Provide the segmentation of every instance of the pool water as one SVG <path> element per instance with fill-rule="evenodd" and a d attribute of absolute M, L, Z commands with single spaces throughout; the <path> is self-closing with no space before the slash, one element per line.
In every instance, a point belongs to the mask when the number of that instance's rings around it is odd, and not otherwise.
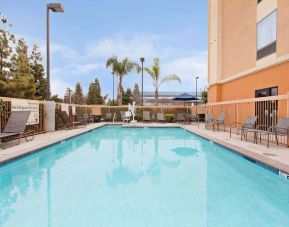
<path fill-rule="evenodd" d="M 106 126 L 47 148 L 42 151 L 0 167 L 0 226 L 15 227 L 67 227 L 131 227 L 140 227 L 144 226 L 157 227 L 230 226 L 255 226 L 289 226 L 289 181 L 268 170 L 249 161 L 218 145 L 179 128 L 123 128 L 119 126 Z"/>

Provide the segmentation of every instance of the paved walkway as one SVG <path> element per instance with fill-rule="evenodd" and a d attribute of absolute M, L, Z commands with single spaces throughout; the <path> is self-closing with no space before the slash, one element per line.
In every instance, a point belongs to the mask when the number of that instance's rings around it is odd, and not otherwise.
<path fill-rule="evenodd" d="M 196 125 L 165 124 L 151 123 L 136 123 L 134 124 L 125 124 L 126 127 L 180 127 L 228 147 L 242 154 L 257 160 L 263 163 L 278 169 L 289 174 L 289 148 L 282 146 L 277 146 L 272 144 L 268 150 L 264 141 L 263 144 L 255 144 L 251 141 L 240 141 L 240 135 L 233 134 L 231 139 L 228 132 L 215 132 L 205 129 L 203 124 L 200 124 L 200 128 Z M 75 136 L 105 125 L 105 123 L 94 123 L 82 128 L 70 130 L 62 130 L 54 132 L 36 135 L 33 141 L 27 142 L 22 138 L 20 145 L 19 145 L 2 150 L 0 148 L 0 164 L 4 163 L 17 158 L 21 156 L 26 155 L 47 146 L 54 144 L 58 142 Z"/>
<path fill-rule="evenodd" d="M 58 142 L 78 135 L 87 132 L 91 130 L 102 126 L 106 124 L 102 123 L 93 123 L 95 124 L 90 124 L 85 127 L 83 127 L 71 130 L 60 130 L 58 131 L 41 134 L 35 135 L 35 136 L 34 140 L 27 142 L 26 142 L 24 138 L 22 138 L 20 144 L 16 146 L 11 147 L 4 149 L 0 148 L 0 164 L 2 164 L 9 161 L 30 153 L 32 153 L 42 148 L 47 146 L 52 145 Z"/>

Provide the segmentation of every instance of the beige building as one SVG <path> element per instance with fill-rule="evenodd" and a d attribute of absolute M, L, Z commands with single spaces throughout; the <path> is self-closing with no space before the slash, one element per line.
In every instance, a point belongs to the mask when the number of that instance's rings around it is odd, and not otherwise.
<path fill-rule="evenodd" d="M 246 98 L 251 98 L 285 94 L 289 93 L 289 0 L 209 0 L 209 55 L 208 96 L 209 102 L 223 101 Z"/>

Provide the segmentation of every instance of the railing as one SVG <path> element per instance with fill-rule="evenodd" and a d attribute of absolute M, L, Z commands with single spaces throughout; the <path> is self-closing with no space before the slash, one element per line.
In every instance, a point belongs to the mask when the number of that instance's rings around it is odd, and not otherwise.
<path fill-rule="evenodd" d="M 225 116 L 225 124 L 228 128 L 233 123 L 237 123 L 242 124 L 244 120 L 245 116 L 258 116 L 257 125 L 267 125 L 270 127 L 275 126 L 280 118 L 289 117 L 289 94 L 283 95 L 259 98 L 245 99 L 226 101 L 224 102 L 210 103 L 206 105 L 194 106 L 136 106 L 136 110 L 137 120 L 142 120 L 142 111 L 151 111 L 153 121 L 158 111 L 168 115 L 175 115 L 179 113 L 196 114 L 211 114 L 215 120 L 223 113 Z M 117 119 L 120 119 L 120 111 L 127 111 L 128 106 L 83 105 L 66 104 L 68 107 L 70 117 L 72 118 L 76 115 L 81 116 L 85 113 L 93 115 L 103 116 L 104 118 L 106 112 L 116 113 Z M 12 98 L 8 98 L 0 97 L 0 103 L 3 107 L 0 116 L 0 128 L 2 131 L 11 113 L 11 102 Z M 44 111 L 44 101 L 37 101 L 39 104 L 39 124 L 28 126 L 28 129 L 34 129 L 37 134 L 45 131 L 44 120 L 45 116 Z M 61 109 L 62 103 L 56 103 L 56 109 Z M 76 111 L 75 115 L 72 114 L 72 106 L 75 106 Z"/>

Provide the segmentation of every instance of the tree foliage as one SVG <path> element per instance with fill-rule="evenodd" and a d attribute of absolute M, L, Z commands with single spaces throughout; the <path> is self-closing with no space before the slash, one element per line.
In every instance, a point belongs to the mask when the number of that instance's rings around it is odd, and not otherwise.
<path fill-rule="evenodd" d="M 176 81 L 180 83 L 181 83 L 181 80 L 179 76 L 175 74 L 171 74 L 163 77 L 160 76 L 160 63 L 158 58 L 155 58 L 153 61 L 153 65 L 149 68 L 144 68 L 145 71 L 151 76 L 154 88 L 155 98 L 155 105 L 158 105 L 158 92 L 159 88 L 163 83 L 172 81 Z"/>
<path fill-rule="evenodd" d="M 140 105 L 142 100 L 141 100 L 142 98 L 140 93 L 139 86 L 137 83 L 135 83 L 133 93 L 133 101 L 137 104 L 135 105 Z"/>
<path fill-rule="evenodd" d="M 114 56 L 114 57 L 109 58 L 106 63 L 106 68 L 110 68 L 112 69 L 112 73 L 118 77 L 119 78 L 118 89 L 117 99 L 119 105 L 122 105 L 122 103 L 123 97 L 122 99 L 123 92 L 122 81 L 124 76 L 128 74 L 133 71 L 135 71 L 139 72 L 140 70 L 140 69 L 139 65 L 131 61 L 127 58 L 125 58 L 121 60 Z"/>
<path fill-rule="evenodd" d="M 8 93 L 10 97 L 27 98 L 32 99 L 35 97 L 36 87 L 34 82 L 34 78 L 32 74 L 28 57 L 28 48 L 24 40 L 25 39 L 19 39 L 16 46 L 16 53 L 12 55 L 11 62 L 11 69 L 10 67 L 11 74 L 11 78 L 12 79 L 8 80 L 9 90 L 6 92 Z"/>
<path fill-rule="evenodd" d="M 72 89 L 68 87 L 67 89 L 66 87 L 66 89 L 63 102 L 66 103 L 72 103 L 72 99 L 73 93 Z"/>
<path fill-rule="evenodd" d="M 104 104 L 105 99 L 101 94 L 101 90 L 99 80 L 96 78 L 94 82 L 90 83 L 89 90 L 87 96 L 87 98 L 86 103 L 89 105 L 95 104 L 94 105 Z"/>
<path fill-rule="evenodd" d="M 203 90 L 201 93 L 201 100 L 206 104 L 208 101 L 208 97 L 207 90 Z"/>
<path fill-rule="evenodd" d="M 63 101 L 63 99 L 59 98 L 58 95 L 52 95 L 50 99 L 52 100 L 50 101 L 59 102 L 57 103 L 62 103 Z"/>
<path fill-rule="evenodd" d="M 75 85 L 75 90 L 72 96 L 72 100 L 74 104 L 84 104 L 84 99 L 83 90 L 81 86 L 80 82 L 77 82 L 76 87 Z"/>
<path fill-rule="evenodd" d="M 9 24 L 8 19 L 0 13 L 0 74 L 0 96 L 5 96 L 18 98 L 41 99 L 44 97 L 45 91 L 45 86 L 44 71 L 42 63 L 41 64 L 42 58 L 39 50 L 36 44 L 33 48 L 31 56 L 28 56 L 28 46 L 23 38 L 16 40 L 15 36 L 9 31 L 9 27 L 11 27 L 11 24 Z"/>
<path fill-rule="evenodd" d="M 126 91 L 125 93 L 124 91 L 122 98 L 123 96 L 122 103 L 125 105 L 127 105 L 133 101 L 133 95 L 130 88 L 129 87 Z"/>
<path fill-rule="evenodd" d="M 30 62 L 31 72 L 34 78 L 34 82 L 36 87 L 35 97 L 38 99 L 44 99 L 45 97 L 46 80 L 45 77 L 44 68 L 41 62 L 43 61 L 41 53 L 37 44 L 34 44 L 32 50 L 32 52 L 30 58 Z"/>

